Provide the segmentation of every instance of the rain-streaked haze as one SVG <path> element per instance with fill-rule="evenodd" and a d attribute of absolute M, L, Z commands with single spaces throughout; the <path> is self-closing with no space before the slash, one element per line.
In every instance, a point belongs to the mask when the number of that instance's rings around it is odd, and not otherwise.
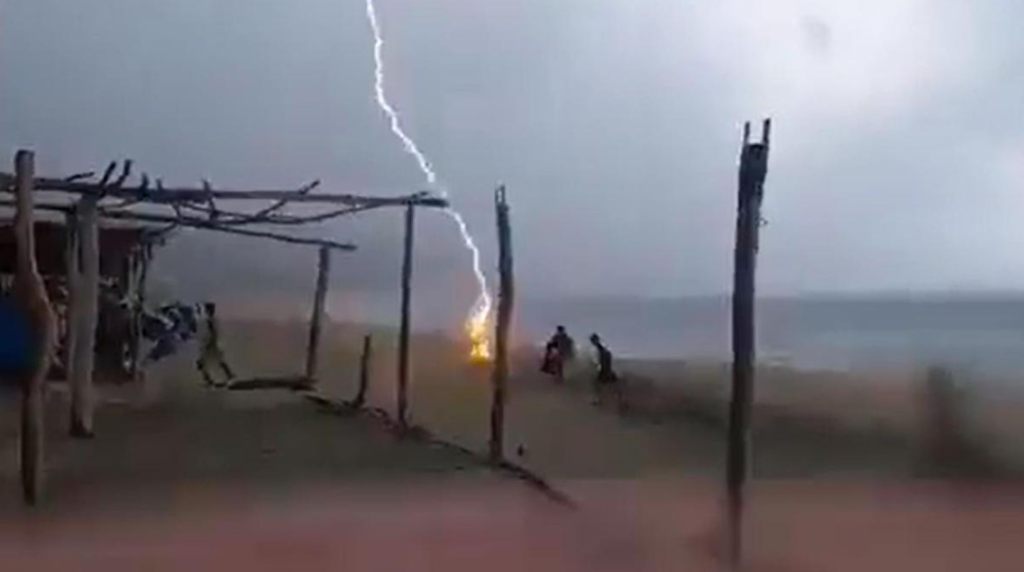
<path fill-rule="evenodd" d="M 729 280 L 738 139 L 741 122 L 770 115 L 775 121 L 759 279 L 768 293 L 901 290 L 1018 290 L 1024 288 L 1024 224 L 1024 43 L 1018 30 L 1024 8 L 1008 2 L 892 1 L 378 0 L 391 98 L 481 242 L 489 268 L 494 266 L 492 188 L 507 183 L 513 208 L 517 278 L 525 297 L 580 295 L 672 296 L 726 292 Z M 6 0 L 0 3 L 0 157 L 26 146 L 36 149 L 41 173 L 70 174 L 125 156 L 168 183 L 193 183 L 204 177 L 223 187 L 290 187 L 320 177 L 328 190 L 393 194 L 421 189 L 421 175 L 389 131 L 372 97 L 372 45 L 362 0 Z M 161 253 L 165 283 L 190 292 L 224 294 L 229 286 L 270 294 L 307 293 L 313 281 L 313 253 L 291 247 L 190 233 Z M 423 213 L 417 238 L 416 294 L 428 313 L 442 307 L 460 317 L 474 296 L 469 259 L 450 220 L 439 213 Z M 380 212 L 324 229 L 334 238 L 357 240 L 362 250 L 335 265 L 338 296 L 397 292 L 400 212 Z"/>

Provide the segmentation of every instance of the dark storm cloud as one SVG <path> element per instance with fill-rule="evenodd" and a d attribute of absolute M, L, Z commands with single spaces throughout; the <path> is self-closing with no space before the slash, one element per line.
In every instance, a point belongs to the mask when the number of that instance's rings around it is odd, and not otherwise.
<path fill-rule="evenodd" d="M 666 3 L 662 2 L 378 0 L 391 97 L 477 235 L 489 270 L 494 261 L 492 191 L 497 182 L 507 183 L 512 201 L 518 279 L 524 296 L 583 294 L 672 295 L 723 291 L 728 286 L 738 134 L 742 121 L 770 114 L 777 123 L 767 194 L 762 280 L 765 291 L 1023 287 L 1024 271 L 1009 246 L 1024 240 L 1024 230 L 1012 214 L 1024 208 L 1014 186 L 1019 184 L 1024 142 L 1013 118 L 1021 117 L 1024 48 L 1010 25 L 1021 10 L 992 2 L 868 1 Z M 396 193 L 420 188 L 422 176 L 392 136 L 371 97 L 372 59 L 362 0 L 181 0 L 177 2 L 8 0 L 0 13 L 0 153 L 9 157 L 18 146 L 36 147 L 43 172 L 69 173 L 127 155 L 169 182 L 193 182 L 205 177 L 225 186 L 293 186 L 320 177 L 328 189 Z M 305 292 L 313 266 L 312 252 L 195 234 L 168 249 L 165 269 L 201 291 L 240 282 L 247 288 Z M 450 221 L 438 212 L 418 219 L 416 280 L 425 306 L 460 313 L 474 294 L 469 259 Z M 362 248 L 339 266 L 336 285 L 392 300 L 397 290 L 400 214 L 395 211 L 321 229 L 334 238 L 356 240 Z M 194 272 L 179 272 L 212 251 L 223 261 Z"/>

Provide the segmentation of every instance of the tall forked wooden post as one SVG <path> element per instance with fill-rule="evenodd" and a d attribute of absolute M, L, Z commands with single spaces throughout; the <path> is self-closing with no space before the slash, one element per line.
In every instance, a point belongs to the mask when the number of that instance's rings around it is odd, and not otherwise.
<path fill-rule="evenodd" d="M 401 318 L 399 335 L 398 362 L 397 413 L 398 422 L 404 429 L 408 423 L 408 384 L 410 369 L 410 323 L 411 289 L 415 206 L 410 204 L 406 207 L 405 218 L 405 228 L 403 261 L 401 279 Z"/>
<path fill-rule="evenodd" d="M 318 372 L 320 340 L 322 329 L 322 323 L 325 312 L 327 291 L 329 281 L 331 256 L 329 248 L 323 246 L 319 248 L 318 271 L 314 301 L 311 319 L 309 337 L 307 349 L 306 372 L 306 378 L 311 383 L 317 380 Z"/>
<path fill-rule="evenodd" d="M 68 277 L 73 290 L 69 289 L 70 303 L 68 312 L 69 318 L 68 330 L 74 333 L 68 375 L 71 397 L 70 434 L 75 437 L 84 438 L 92 437 L 95 400 L 93 382 L 99 298 L 99 233 L 97 217 L 98 201 L 96 195 L 85 195 L 80 200 L 76 209 L 75 243 L 77 247 L 73 268 L 69 266 L 69 270 L 75 270 L 75 274 Z"/>
<path fill-rule="evenodd" d="M 504 415 L 509 367 L 508 345 L 510 325 L 514 301 L 514 284 L 511 228 L 505 186 L 500 186 L 495 193 L 495 202 L 498 233 L 499 265 L 499 289 L 497 313 L 495 329 L 495 357 L 493 375 L 493 388 L 490 424 L 490 457 L 492 461 L 497 462 L 503 459 L 504 427 Z"/>
<path fill-rule="evenodd" d="M 750 449 L 750 422 L 755 371 L 755 276 L 764 181 L 766 177 L 769 146 L 770 120 L 765 119 L 761 143 L 749 143 L 750 123 L 745 123 L 739 170 L 733 298 L 732 303 L 732 344 L 733 348 L 732 393 L 729 411 L 727 458 L 727 505 L 728 555 L 733 568 L 738 569 L 741 563 L 743 534 L 744 487 L 749 473 Z"/>
<path fill-rule="evenodd" d="M 22 399 L 21 404 L 20 465 L 23 497 L 27 504 L 36 504 L 41 498 L 43 482 L 44 405 L 45 383 L 53 355 L 54 347 L 55 321 L 44 284 L 39 272 L 36 259 L 34 229 L 34 155 L 29 151 L 22 150 L 17 153 L 15 161 L 15 181 L 16 207 L 14 227 L 16 241 L 17 257 L 14 292 L 18 307 L 25 318 L 31 338 L 29 345 L 32 352 L 29 368 L 21 374 Z"/>

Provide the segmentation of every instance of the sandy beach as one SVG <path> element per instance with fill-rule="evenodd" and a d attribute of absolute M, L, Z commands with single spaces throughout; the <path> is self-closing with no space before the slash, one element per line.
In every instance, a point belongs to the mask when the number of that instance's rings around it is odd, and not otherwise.
<path fill-rule="evenodd" d="M 560 386 L 537 372 L 536 355 L 517 353 L 508 414 L 508 457 L 546 478 L 575 502 L 575 510 L 559 506 L 521 482 L 483 467 L 461 453 L 394 436 L 372 418 L 331 416 L 291 392 L 231 393 L 203 389 L 185 357 L 154 368 L 143 385 L 103 388 L 94 441 L 72 441 L 67 436 L 67 397 L 61 385 L 52 386 L 48 402 L 47 502 L 34 510 L 21 507 L 17 491 L 16 402 L 5 392 L 0 426 L 3 539 L 0 560 L 5 569 L 54 570 L 93 566 L 160 569 L 221 565 L 259 570 L 300 563 L 307 569 L 331 569 L 343 562 L 357 569 L 461 569 L 483 565 L 498 569 L 607 570 L 718 569 L 724 402 L 728 369 L 713 363 L 621 362 L 630 408 L 624 413 L 610 403 L 595 406 L 585 363 Z M 919 405 L 912 376 L 868 383 L 854 375 L 765 368 L 759 381 L 750 536 L 751 570 L 932 569 L 936 562 L 985 563 L 984 570 L 1009 570 L 1023 553 L 1003 531 L 1024 523 L 1024 497 L 1013 481 L 945 481 L 929 475 L 922 455 Z M 475 450 L 484 451 L 489 401 L 488 368 L 466 363 L 460 347 L 439 334 L 416 336 L 411 417 L 440 437 Z M 225 350 L 243 375 L 293 374 L 301 364 L 302 325 L 226 323 Z M 354 394 L 361 328 L 334 324 L 327 330 L 320 392 L 339 400 Z M 389 411 L 393 397 L 394 354 L 388 334 L 376 331 L 370 404 Z M 965 553 L 947 540 L 963 530 L 971 530 Z M 850 547 L 852 536 L 879 548 L 867 552 Z"/>

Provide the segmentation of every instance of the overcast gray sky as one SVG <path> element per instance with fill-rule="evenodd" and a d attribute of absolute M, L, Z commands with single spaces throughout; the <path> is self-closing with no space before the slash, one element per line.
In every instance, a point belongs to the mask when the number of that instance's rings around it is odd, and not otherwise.
<path fill-rule="evenodd" d="M 767 292 L 1024 288 L 1024 192 L 1024 41 L 1019 31 L 1024 5 L 1003 1 L 847 0 L 376 0 L 384 32 L 390 97 L 482 243 L 489 268 L 494 266 L 491 190 L 498 181 L 508 184 L 513 210 L 518 281 L 525 296 L 619 294 L 664 296 L 724 292 L 729 283 L 738 137 L 742 121 L 770 115 L 775 122 L 760 266 L 762 289 Z M 0 4 L 0 154 L 9 158 L 17 147 L 33 147 L 43 173 L 67 174 L 127 156 L 168 182 L 189 183 L 204 177 L 224 186 L 291 186 L 320 177 L 328 190 L 394 193 L 420 188 L 421 176 L 390 133 L 372 97 L 372 46 L 362 0 L 3 0 Z M 313 254 L 287 247 L 187 236 L 166 254 L 174 266 L 194 261 L 195 270 L 174 280 L 212 287 L 231 279 L 252 288 L 279 289 L 311 285 Z M 364 249 L 337 265 L 339 289 L 394 291 L 398 283 L 400 213 L 390 211 L 328 228 L 331 236 L 357 239 Z M 467 305 L 474 290 L 467 259 L 451 221 L 437 212 L 420 217 L 416 283 L 440 298 L 439 307 Z"/>

